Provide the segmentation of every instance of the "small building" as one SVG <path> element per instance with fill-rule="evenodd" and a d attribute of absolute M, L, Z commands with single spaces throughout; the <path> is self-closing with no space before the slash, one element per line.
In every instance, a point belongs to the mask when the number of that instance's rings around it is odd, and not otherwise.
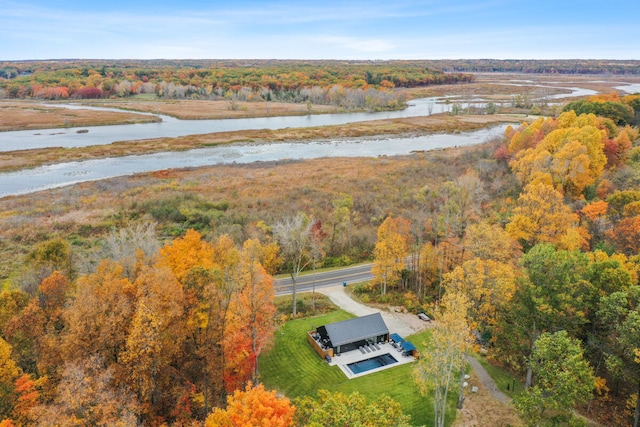
<path fill-rule="evenodd" d="M 387 342 L 389 339 L 389 331 L 380 313 L 376 313 L 369 315 L 355 318 L 318 327 L 313 333 L 313 337 L 318 346 L 320 346 L 325 353 L 331 356 L 358 349 L 362 346 L 372 345 L 378 343 Z"/>
<path fill-rule="evenodd" d="M 419 353 L 414 344 L 408 341 L 402 341 L 400 344 L 401 350 L 403 355 L 406 356 L 412 356 L 416 358 L 416 360 L 419 356 Z"/>
<path fill-rule="evenodd" d="M 404 340 L 400 335 L 396 333 L 392 333 L 390 336 L 390 340 L 394 342 L 395 343 L 402 343 Z"/>

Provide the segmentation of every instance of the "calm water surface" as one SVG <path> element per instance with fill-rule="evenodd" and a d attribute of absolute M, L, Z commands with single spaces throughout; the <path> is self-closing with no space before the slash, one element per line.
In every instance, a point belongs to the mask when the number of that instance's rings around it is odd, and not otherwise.
<path fill-rule="evenodd" d="M 236 145 L 194 150 L 63 163 L 10 173 L 0 174 L 0 197 L 23 194 L 89 181 L 165 169 L 288 159 L 308 159 L 326 157 L 364 157 L 407 154 L 411 152 L 477 144 L 502 134 L 506 125 L 468 133 L 453 135 L 444 134 L 424 136 L 413 138 L 366 139 L 254 145 Z M 131 141 L 150 138 L 171 137 L 217 132 L 256 129 L 274 129 L 334 125 L 371 120 L 424 116 L 449 111 L 450 106 L 442 102 L 444 98 L 433 98 L 411 99 L 408 108 L 400 111 L 369 113 L 351 113 L 240 119 L 206 120 L 181 120 L 167 116 L 160 116 L 163 121 L 159 123 L 5 132 L 0 132 L 0 152 L 49 147 L 79 147 L 108 144 L 118 141 Z M 569 94 L 556 95 L 552 98 L 588 95 L 596 92 L 581 88 L 567 88 L 573 91 Z M 83 106 L 55 105 L 62 108 L 91 108 Z M 637 85 L 628 85 L 629 91 L 635 91 Z M 77 133 L 79 129 L 89 132 Z"/>
<path fill-rule="evenodd" d="M 616 86 L 615 88 L 630 94 L 639 93 L 640 93 L 640 84 L 625 84 L 627 85 L 620 86 Z"/>
<path fill-rule="evenodd" d="M 162 122 L 152 123 L 70 128 L 4 132 L 0 132 L 0 152 L 7 151 L 52 147 L 82 147 L 94 145 L 104 145 L 119 141 L 129 141 L 165 137 L 176 137 L 189 135 L 242 130 L 296 128 L 304 127 L 336 125 L 362 121 L 423 116 L 444 112 L 449 106 L 438 102 L 439 98 L 423 98 L 409 101 L 409 107 L 400 111 L 327 114 L 317 114 L 301 116 L 289 116 L 257 118 L 204 120 L 181 120 L 161 114 Z M 86 108 L 110 111 L 114 110 L 79 106 L 54 105 L 63 108 Z M 89 131 L 85 133 L 78 133 L 78 130 Z"/>
<path fill-rule="evenodd" d="M 315 141 L 299 143 L 247 144 L 223 146 L 179 152 L 169 152 L 153 154 L 62 163 L 9 173 L 0 174 L 0 197 L 23 194 L 84 182 L 171 168 L 179 168 L 288 159 L 308 159 L 328 157 L 368 157 L 402 155 L 417 151 L 478 144 L 494 137 L 502 135 L 507 124 L 467 133 L 455 134 L 437 134 L 410 138 L 358 139 L 327 141 Z"/>

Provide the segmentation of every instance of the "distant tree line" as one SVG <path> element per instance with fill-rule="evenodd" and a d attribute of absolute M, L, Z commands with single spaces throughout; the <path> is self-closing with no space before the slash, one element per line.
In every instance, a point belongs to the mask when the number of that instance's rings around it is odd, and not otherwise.
<path fill-rule="evenodd" d="M 640 60 L 580 60 L 572 59 L 550 60 L 507 60 L 485 59 L 465 59 L 458 60 L 427 61 L 429 66 L 435 66 L 444 70 L 469 73 L 474 72 L 509 72 L 555 74 L 599 74 L 632 75 L 640 74 Z"/>
<path fill-rule="evenodd" d="M 283 61 L 82 61 L 22 61 L 0 63 L 0 98 L 32 98 L 49 99 L 126 97 L 139 94 L 154 94 L 162 98 L 181 98 L 214 99 L 221 97 L 255 100 L 276 100 L 318 103 L 336 103 L 326 99 L 332 94 L 318 93 L 333 88 L 333 92 L 353 90 L 360 92 L 363 105 L 368 95 L 371 100 L 379 96 L 377 92 L 388 92 L 392 89 L 430 85 L 472 82 L 474 75 L 459 73 L 447 73 L 419 62 Z M 376 108 L 396 108 L 398 100 L 394 98 L 388 106 L 388 98 L 374 103 Z"/>

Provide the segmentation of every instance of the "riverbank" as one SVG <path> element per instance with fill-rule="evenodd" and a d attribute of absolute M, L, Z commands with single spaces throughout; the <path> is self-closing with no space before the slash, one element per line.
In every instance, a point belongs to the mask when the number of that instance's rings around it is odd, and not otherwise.
<path fill-rule="evenodd" d="M 286 141 L 302 141 L 349 138 L 374 137 L 404 137 L 440 133 L 457 133 L 471 131 L 501 123 L 519 123 L 526 119 L 521 115 L 469 115 L 451 116 L 447 114 L 369 121 L 340 125 L 303 128 L 289 128 L 274 130 L 263 129 L 213 133 L 201 135 L 191 135 L 173 138 L 161 138 L 133 141 L 125 141 L 104 145 L 70 148 L 59 147 L 0 152 L 0 172 L 8 172 L 65 162 L 107 158 L 187 150 L 239 143 L 265 144 Z"/>
<path fill-rule="evenodd" d="M 120 125 L 125 124 L 151 123 L 160 122 L 160 118 L 156 116 L 123 111 L 119 112 L 113 111 L 99 111 L 88 109 L 77 109 L 59 108 L 46 105 L 39 101 L 0 101 L 0 132 L 24 130 L 33 130 L 57 128 L 61 129 L 74 127 Z"/>
<path fill-rule="evenodd" d="M 255 101 L 250 102 L 223 100 L 212 101 L 208 100 L 157 100 L 149 101 L 138 99 L 128 99 L 124 100 L 98 100 L 82 103 L 94 107 L 114 108 L 170 116 L 182 120 L 232 119 L 317 114 L 335 113 L 346 112 L 335 106 L 299 103 Z"/>

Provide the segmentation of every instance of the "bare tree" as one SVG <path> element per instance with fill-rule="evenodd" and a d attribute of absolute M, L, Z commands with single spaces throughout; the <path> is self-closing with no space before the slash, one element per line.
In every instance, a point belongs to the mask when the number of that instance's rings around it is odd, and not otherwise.
<path fill-rule="evenodd" d="M 292 281 L 292 302 L 293 307 L 292 312 L 293 316 L 297 316 L 297 280 L 299 275 L 309 264 L 313 259 L 313 255 L 310 253 L 312 249 L 312 236 L 311 231 L 314 221 L 303 212 L 298 212 L 297 216 L 287 218 L 282 221 L 275 224 L 273 228 L 274 235 L 279 244 Z"/>
<path fill-rule="evenodd" d="M 145 259 L 152 261 L 157 253 L 160 245 L 156 235 L 156 222 L 132 222 L 126 228 L 117 229 L 113 228 L 105 240 L 103 258 L 109 258 L 117 262 L 123 266 L 128 277 L 132 277 L 139 254 L 144 256 Z"/>

